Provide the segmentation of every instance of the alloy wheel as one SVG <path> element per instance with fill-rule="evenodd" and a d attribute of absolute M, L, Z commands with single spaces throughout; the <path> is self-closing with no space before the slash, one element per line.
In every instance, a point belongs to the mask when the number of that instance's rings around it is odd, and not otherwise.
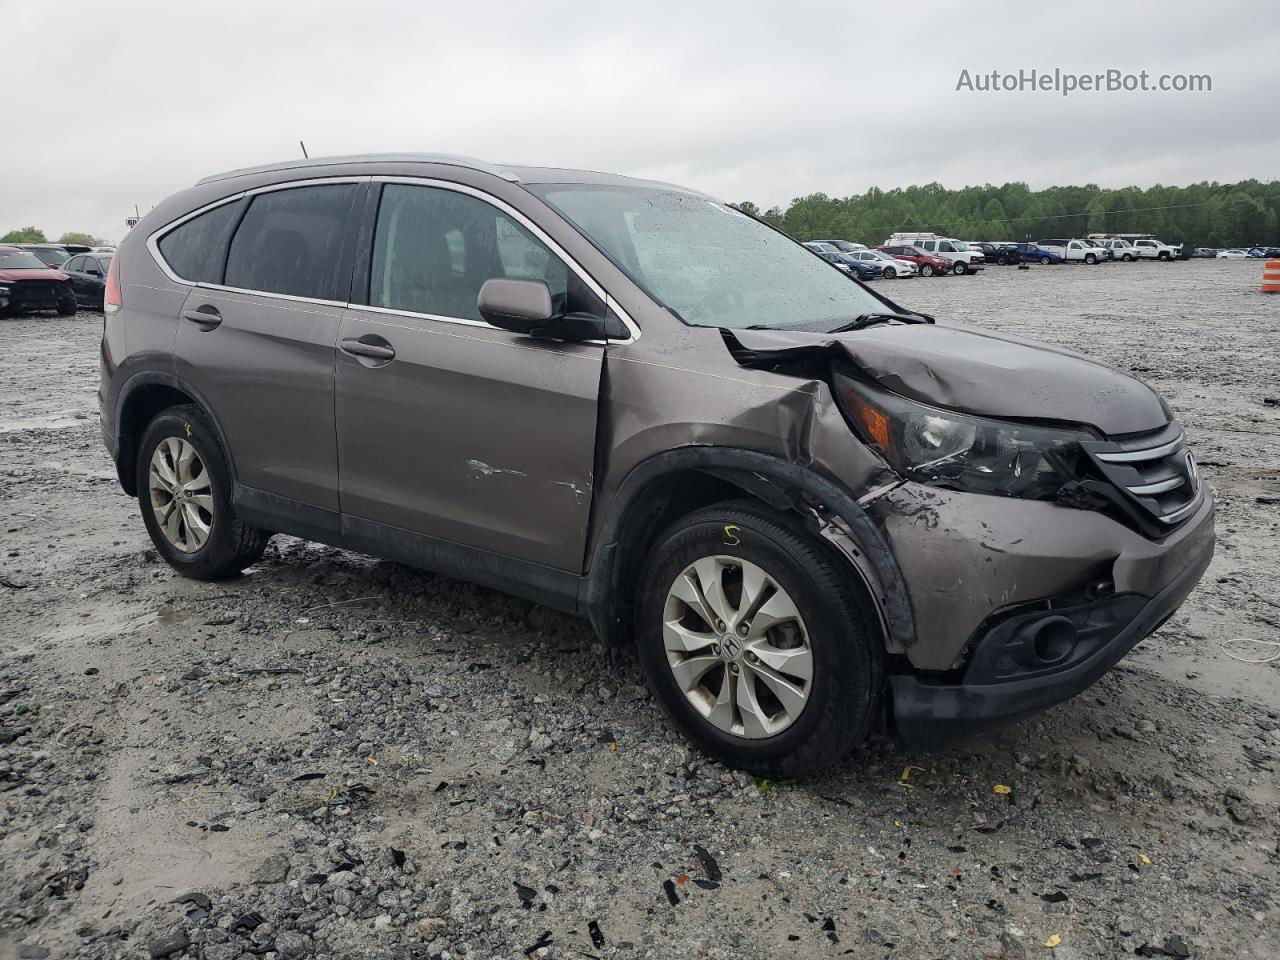
<path fill-rule="evenodd" d="M 793 724 L 807 705 L 813 682 L 814 660 L 807 629 L 795 601 L 765 569 L 738 556 L 707 556 L 689 565 L 669 588 L 663 615 L 663 637 L 668 664 L 682 693 L 703 718 L 725 733 L 750 739 L 774 736 Z"/>
<path fill-rule="evenodd" d="M 214 522 L 214 501 L 209 475 L 194 445 L 180 437 L 168 437 L 160 442 L 153 453 L 148 470 L 150 502 L 159 528 L 168 543 L 183 553 L 195 553 L 207 542 Z"/>

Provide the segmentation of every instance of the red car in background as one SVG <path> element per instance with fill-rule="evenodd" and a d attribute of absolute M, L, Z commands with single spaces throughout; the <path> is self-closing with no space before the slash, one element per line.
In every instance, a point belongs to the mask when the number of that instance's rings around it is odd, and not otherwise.
<path fill-rule="evenodd" d="M 77 302 L 70 279 L 65 273 L 49 267 L 32 252 L 9 245 L 0 245 L 0 314 L 48 310 L 56 310 L 60 316 L 74 315 L 77 310 Z"/>
<path fill-rule="evenodd" d="M 950 272 L 952 268 L 951 262 L 944 258 L 930 254 L 912 245 L 885 245 L 877 249 L 892 256 L 897 259 L 908 261 L 917 265 L 920 276 L 926 277 L 937 275 L 944 275 Z"/>

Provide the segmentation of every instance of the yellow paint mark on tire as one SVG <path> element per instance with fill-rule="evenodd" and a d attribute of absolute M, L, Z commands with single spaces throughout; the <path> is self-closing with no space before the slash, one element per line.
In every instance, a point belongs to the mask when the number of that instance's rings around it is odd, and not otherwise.
<path fill-rule="evenodd" d="M 734 546 L 740 545 L 741 541 L 737 534 L 740 529 L 739 525 L 729 524 L 725 524 L 723 528 L 725 538 L 723 542 L 725 545 Z"/>

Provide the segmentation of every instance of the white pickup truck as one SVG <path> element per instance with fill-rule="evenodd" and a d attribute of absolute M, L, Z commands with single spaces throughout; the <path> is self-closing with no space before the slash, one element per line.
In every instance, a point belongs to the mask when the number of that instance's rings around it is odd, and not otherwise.
<path fill-rule="evenodd" d="M 1181 244 L 1174 246 L 1166 244 L 1158 240 L 1152 239 L 1138 239 L 1133 241 L 1133 248 L 1138 258 L 1166 261 L 1177 259 L 1181 256 Z"/>
<path fill-rule="evenodd" d="M 1037 245 L 1062 258 L 1068 262 L 1083 262 L 1089 264 L 1095 264 L 1107 259 L 1107 252 L 1105 248 L 1095 245 L 1093 241 L 1074 239 L 1058 238 L 1060 239 L 1044 239 L 1037 241 Z"/>

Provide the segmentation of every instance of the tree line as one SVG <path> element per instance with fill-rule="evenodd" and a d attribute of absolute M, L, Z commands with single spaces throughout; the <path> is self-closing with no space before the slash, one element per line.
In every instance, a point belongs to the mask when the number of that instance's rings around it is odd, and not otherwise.
<path fill-rule="evenodd" d="M 71 231 L 63 234 L 55 241 L 49 241 L 42 229 L 32 226 L 12 230 L 0 237 L 0 243 L 40 243 L 51 242 L 92 246 L 105 246 L 109 241 L 94 236 L 88 233 Z"/>
<path fill-rule="evenodd" d="M 1232 184 L 1204 182 L 1181 187 L 1160 186 L 1107 189 L 1093 185 L 1052 187 L 1035 192 L 1022 182 L 949 189 L 937 183 L 886 190 L 871 188 L 864 193 L 839 199 L 819 192 L 794 199 L 786 209 L 778 207 L 763 211 L 750 201 L 733 205 L 774 225 L 799 240 L 844 239 L 879 246 L 892 232 L 928 232 L 973 241 L 1018 241 L 1057 237 L 1084 237 L 1092 233 L 1149 233 L 1166 242 L 1194 247 L 1280 246 L 1280 181 L 1248 180 Z"/>

